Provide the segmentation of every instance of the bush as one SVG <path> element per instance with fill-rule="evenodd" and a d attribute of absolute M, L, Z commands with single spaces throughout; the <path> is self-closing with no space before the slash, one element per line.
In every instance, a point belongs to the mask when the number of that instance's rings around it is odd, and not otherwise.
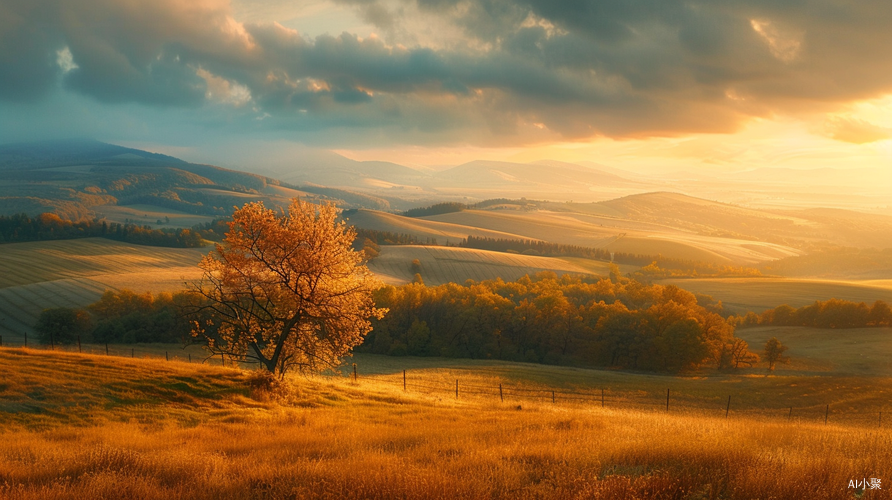
<path fill-rule="evenodd" d="M 286 381 L 267 370 L 254 370 L 248 376 L 246 381 L 252 398 L 259 401 L 280 400 L 287 399 L 290 393 L 290 387 Z"/>
<path fill-rule="evenodd" d="M 92 322 L 90 315 L 83 309 L 63 308 L 44 309 L 39 316 L 35 328 L 41 343 L 46 344 L 67 344 L 76 343 L 80 339 L 86 342 L 91 340 Z"/>

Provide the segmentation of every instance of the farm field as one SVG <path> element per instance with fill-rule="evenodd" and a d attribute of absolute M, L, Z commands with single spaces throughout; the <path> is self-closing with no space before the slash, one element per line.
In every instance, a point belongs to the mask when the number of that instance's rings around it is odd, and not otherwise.
<path fill-rule="evenodd" d="M 480 281 L 498 278 L 508 281 L 517 279 L 525 275 L 547 270 L 553 271 L 559 274 L 567 273 L 590 274 L 595 267 L 605 275 L 609 272 L 609 264 L 593 262 L 586 267 L 558 258 L 531 256 L 462 248 L 407 245 L 408 246 L 382 246 L 378 257 L 369 262 L 369 269 L 379 276 L 385 283 L 397 285 L 411 282 L 415 276 L 410 265 L 415 258 L 421 262 L 421 275 L 426 285 L 434 286 L 450 282 L 463 283 L 469 279 Z"/>
<path fill-rule="evenodd" d="M 617 252 L 657 255 L 676 258 L 698 260 L 727 264 L 752 264 L 763 261 L 798 255 L 800 251 L 784 245 L 731 236 L 713 228 L 683 224 L 671 225 L 670 221 L 650 222 L 615 214 L 606 208 L 595 205 L 580 208 L 570 204 L 564 211 L 540 210 L 531 212 L 508 210 L 469 210 L 432 216 L 413 218 L 362 209 L 349 217 L 350 223 L 363 228 L 410 234 L 424 241 L 428 238 L 436 238 L 438 243 L 459 240 L 471 235 L 480 237 L 541 240 L 558 243 L 603 248 Z"/>
<path fill-rule="evenodd" d="M 834 298 L 870 304 L 877 300 L 892 301 L 892 284 L 887 280 L 831 280 L 784 278 L 704 278 L 700 279 L 667 279 L 655 281 L 661 284 L 672 284 L 695 293 L 709 295 L 717 300 L 721 300 L 727 311 L 741 313 L 748 311 L 760 312 L 784 304 L 794 307 L 800 307 L 811 304 L 818 300 Z"/>
<path fill-rule="evenodd" d="M 190 228 L 198 224 L 212 221 L 214 217 L 192 214 L 154 205 L 147 205 L 135 204 L 133 205 L 100 205 L 93 208 L 97 218 L 105 218 L 109 221 L 123 224 L 126 220 L 139 225 L 149 225 L 154 228 L 165 227 Z M 166 216 L 170 221 L 159 225 L 158 220 L 164 221 Z"/>
<path fill-rule="evenodd" d="M 61 307 L 82 307 L 96 301 L 105 290 L 126 288 L 139 292 L 177 291 L 183 288 L 185 281 L 201 276 L 197 265 L 206 250 L 165 248 L 134 245 L 98 238 L 5 244 L 2 248 L 3 256 L 0 260 L 0 333 L 9 341 L 16 341 L 26 332 L 30 333 L 39 314 L 44 308 Z"/>
<path fill-rule="evenodd" d="M 520 233 L 497 231 L 460 224 L 439 222 L 422 218 L 413 218 L 372 210 L 360 210 L 347 216 L 348 223 L 360 228 L 397 233 L 410 234 L 426 242 L 428 238 L 437 240 L 437 244 L 444 245 L 450 243 L 454 244 L 470 235 L 481 237 L 513 239 L 530 239 L 530 237 Z"/>
<path fill-rule="evenodd" d="M 1 497 L 12 499 L 118 497 L 154 499 L 229 498 L 651 498 L 657 492 L 665 498 L 781 498 L 852 499 L 851 478 L 888 478 L 892 461 L 892 430 L 885 426 L 835 423 L 836 412 L 826 426 L 820 418 L 761 416 L 733 410 L 725 419 L 723 396 L 738 377 L 717 377 L 713 386 L 723 390 L 713 398 L 720 410 L 602 407 L 592 404 L 508 399 L 503 403 L 491 395 L 454 395 L 403 388 L 379 377 L 291 376 L 290 388 L 274 394 L 250 387 L 248 372 L 217 366 L 0 348 L 0 434 Z M 661 388 L 710 387 L 697 378 L 663 377 L 636 379 L 637 375 L 504 363 L 408 358 L 386 367 L 394 358 L 356 357 L 361 366 L 397 375 L 398 366 L 409 366 L 411 381 L 460 378 L 462 384 L 563 382 L 605 383 L 597 377 L 631 377 L 630 388 L 643 382 Z M 806 378 L 824 382 L 825 377 L 742 377 L 743 389 L 785 383 L 803 399 L 841 404 L 846 395 L 863 394 L 889 400 L 878 378 L 835 379 L 836 391 L 813 394 L 818 387 L 801 384 Z M 865 498 L 890 498 L 883 489 L 866 493 Z"/>
<path fill-rule="evenodd" d="M 560 243 L 602 248 L 617 252 L 655 255 L 660 254 L 668 257 L 724 263 L 747 264 L 800 254 L 796 249 L 777 244 L 738 238 L 707 235 L 695 228 L 687 228 L 683 225 L 673 226 L 666 222 L 648 222 L 620 216 L 542 210 L 533 212 L 494 211 L 488 210 L 467 210 L 460 212 L 425 217 L 425 219 L 518 234 L 528 238 Z"/>

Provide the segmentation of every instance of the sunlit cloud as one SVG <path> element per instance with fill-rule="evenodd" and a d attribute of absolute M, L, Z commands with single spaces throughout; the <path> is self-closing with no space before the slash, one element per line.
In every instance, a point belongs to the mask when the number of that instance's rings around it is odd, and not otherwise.
<path fill-rule="evenodd" d="M 773 161 L 748 152 L 758 144 L 753 131 L 796 124 L 818 149 L 846 144 L 860 147 L 888 142 L 892 107 L 879 101 L 892 93 L 892 61 L 885 52 L 892 43 L 892 9 L 885 0 L 867 0 L 854 6 L 842 0 L 793 6 L 783 2 L 754 3 L 745 1 L 668 3 L 660 0 L 567 3 L 542 0 L 328 0 L 305 2 L 234 0 L 127 2 L 119 0 L 39 0 L 39 8 L 26 8 L 23 2 L 3 6 L 4 19 L 21 19 L 22 30 L 6 22 L 0 36 L 0 125 L 14 131 L 54 129 L 54 115 L 35 103 L 88 99 L 101 104 L 104 114 L 123 113 L 143 131 L 152 131 L 159 113 L 187 116 L 190 133 L 224 141 L 249 135 L 353 152 L 372 150 L 438 151 L 453 148 L 487 156 L 534 156 L 532 151 L 571 157 L 582 150 L 623 161 L 644 156 L 649 147 L 661 158 L 698 158 L 697 163 L 718 168 L 747 161 Z M 94 132 L 101 136 L 105 130 L 96 120 Z M 723 148 L 712 143 L 740 144 Z"/>
<path fill-rule="evenodd" d="M 68 46 L 56 52 L 57 54 L 56 62 L 59 67 L 63 73 L 67 73 L 79 67 L 73 60 L 73 56 Z"/>
<path fill-rule="evenodd" d="M 833 117 L 827 120 L 824 125 L 827 135 L 837 140 L 857 144 L 863 144 L 888 139 L 892 136 L 892 129 L 884 127 L 862 120 L 846 118 Z"/>
<path fill-rule="evenodd" d="M 752 19 L 750 23 L 754 31 L 760 35 L 765 40 L 774 56 L 784 62 L 790 62 L 796 59 L 800 52 L 801 46 L 801 35 L 797 35 L 780 30 L 775 24 L 770 21 Z"/>

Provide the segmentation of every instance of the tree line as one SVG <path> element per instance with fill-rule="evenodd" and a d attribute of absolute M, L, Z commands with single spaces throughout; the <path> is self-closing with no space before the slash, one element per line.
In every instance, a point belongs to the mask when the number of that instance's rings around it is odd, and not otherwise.
<path fill-rule="evenodd" d="M 140 294 L 129 290 L 106 291 L 98 301 L 83 309 L 67 308 L 55 308 L 42 311 L 35 326 L 39 340 L 45 344 L 72 344 L 80 341 L 86 343 L 121 343 L 184 342 L 190 338 L 191 320 L 186 313 L 186 306 L 195 306 L 199 300 L 195 295 L 187 292 L 153 294 L 148 292 Z"/>
<path fill-rule="evenodd" d="M 740 327 L 771 326 L 804 326 L 820 328 L 851 328 L 892 326 L 892 308 L 884 301 L 878 300 L 869 306 L 863 302 L 856 302 L 832 298 L 825 301 L 817 301 L 811 305 L 795 308 L 785 304 L 772 309 L 767 310 L 760 314 L 749 312 L 745 315 L 734 316 L 729 319 L 732 323 Z"/>
<path fill-rule="evenodd" d="M 506 360 L 666 372 L 678 372 L 711 365 L 722 369 L 750 366 L 759 359 L 743 340 L 734 336 L 734 328 L 722 316 L 703 307 L 694 295 L 675 286 L 647 285 L 612 273 L 612 279 L 566 275 L 559 278 L 552 272 L 543 272 L 531 277 L 527 276 L 513 282 L 498 280 L 426 287 L 421 284 L 386 286 L 375 293 L 376 307 L 390 310 L 384 318 L 373 320 L 373 329 L 360 349 L 370 352 L 393 355 L 436 356 Z"/>
<path fill-rule="evenodd" d="M 188 229 L 177 229 L 169 228 L 159 229 L 127 223 L 123 224 L 97 220 L 72 221 L 63 219 L 52 213 L 44 213 L 32 218 L 26 214 L 18 214 L 10 216 L 0 216 L 0 242 L 5 243 L 99 237 L 136 244 L 166 247 L 193 248 L 206 245 L 199 231 Z"/>
<path fill-rule="evenodd" d="M 465 210 L 468 206 L 464 204 L 456 202 L 444 202 L 425 207 L 413 208 L 406 211 L 402 214 L 408 217 L 419 217 L 437 215 L 458 212 Z"/>

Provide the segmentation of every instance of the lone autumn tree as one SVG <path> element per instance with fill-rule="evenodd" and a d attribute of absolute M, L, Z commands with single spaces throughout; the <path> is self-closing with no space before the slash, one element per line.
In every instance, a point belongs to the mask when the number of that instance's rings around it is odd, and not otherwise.
<path fill-rule="evenodd" d="M 338 210 L 330 204 L 316 205 L 294 199 L 286 214 L 265 208 L 262 202 L 249 203 L 234 212 L 223 242 L 202 260 L 203 277 L 192 288 L 205 299 L 194 311 L 192 335 L 203 340 L 211 355 L 222 355 L 238 361 L 249 359 L 258 361 L 268 371 L 282 375 L 293 366 L 303 371 L 334 367 L 371 329 L 369 318 L 382 318 L 385 310 L 375 309 L 372 294 L 379 284 L 363 262 L 362 254 L 352 249 L 356 230 L 337 220 Z"/>
<path fill-rule="evenodd" d="M 784 345 L 776 338 L 773 337 L 767 341 L 763 353 L 763 357 L 769 364 L 769 371 L 773 371 L 777 363 L 785 364 L 789 362 L 789 357 L 784 355 L 788 348 Z"/>

